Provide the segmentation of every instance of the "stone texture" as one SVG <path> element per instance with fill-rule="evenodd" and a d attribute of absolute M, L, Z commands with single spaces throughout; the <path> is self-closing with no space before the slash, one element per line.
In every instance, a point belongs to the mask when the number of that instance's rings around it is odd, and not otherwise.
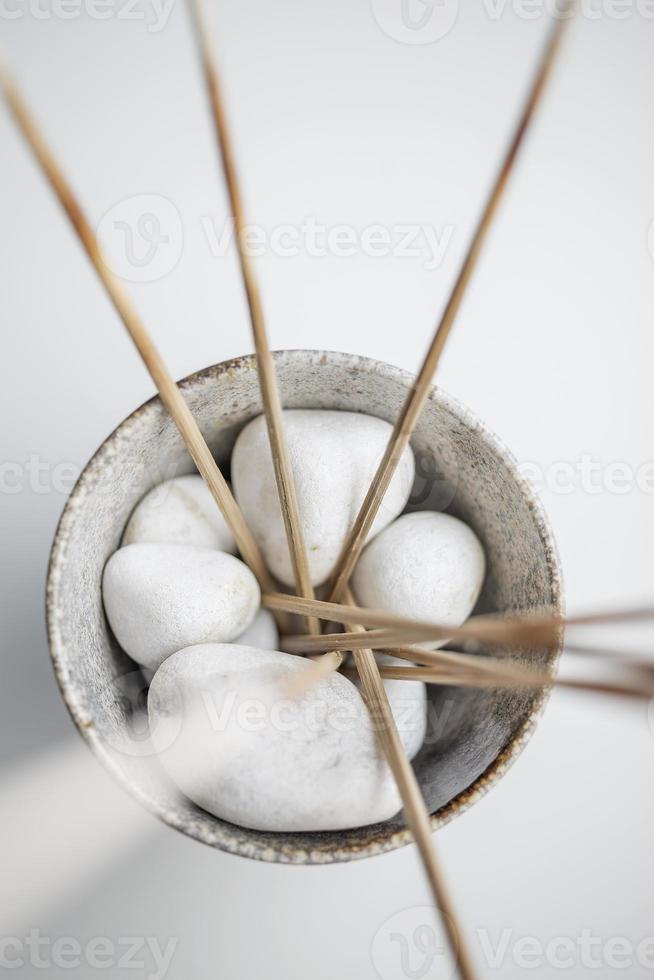
<path fill-rule="evenodd" d="M 231 641 L 242 634 L 252 623 L 259 607 L 260 591 L 254 575 L 238 558 L 210 549 L 179 545 L 155 544 L 133 544 L 120 549 L 108 560 L 103 577 L 103 597 L 106 614 L 114 634 L 124 651 L 138 663 L 150 669 L 155 668 L 168 656 L 184 647 L 198 643 Z"/>
<path fill-rule="evenodd" d="M 279 646 L 279 635 L 273 614 L 269 610 L 261 608 L 250 626 L 239 636 L 233 642 L 237 644 L 270 650 L 277 650 Z"/>
<path fill-rule="evenodd" d="M 126 545 L 140 543 L 166 543 L 210 547 L 226 553 L 235 554 L 237 550 L 233 536 L 204 480 L 196 473 L 164 481 L 147 493 L 135 508 L 126 527 L 122 543 Z"/>
<path fill-rule="evenodd" d="M 377 418 L 345 412 L 288 410 L 283 413 L 285 435 L 295 484 L 313 585 L 321 585 L 332 571 L 348 532 L 358 512 L 391 434 L 391 425 Z M 261 415 L 245 427 L 237 438 L 231 462 L 235 496 L 273 574 L 287 585 L 293 586 L 294 578 L 279 502 L 265 420 Z M 370 532 L 371 539 L 403 511 L 414 481 L 413 453 L 406 449 Z"/>
<path fill-rule="evenodd" d="M 210 813 L 239 826 L 262 831 L 333 831 L 373 824 L 393 816 L 402 806 L 394 779 L 380 751 L 363 701 L 355 686 L 342 675 L 334 672 L 301 697 L 289 700 L 286 689 L 294 677 L 311 668 L 306 660 L 286 654 L 243 646 L 208 644 L 184 649 L 168 658 L 154 675 L 148 697 L 148 711 L 153 741 L 160 753 L 159 758 L 174 782 L 187 796 Z"/>
<path fill-rule="evenodd" d="M 410 618 L 451 626 L 459 626 L 467 619 L 477 603 L 482 588 L 485 571 L 485 555 L 477 536 L 464 522 L 448 514 L 426 511 L 405 514 L 383 531 L 364 549 L 352 577 L 353 591 L 359 604 L 371 608 L 382 609 Z M 432 650 L 443 644 L 434 642 L 419 645 Z"/>

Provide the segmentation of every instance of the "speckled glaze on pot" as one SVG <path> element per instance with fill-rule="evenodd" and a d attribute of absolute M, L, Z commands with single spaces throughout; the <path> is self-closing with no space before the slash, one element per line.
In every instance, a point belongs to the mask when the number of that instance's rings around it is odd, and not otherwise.
<path fill-rule="evenodd" d="M 171 785 L 151 750 L 146 733 L 140 738 L 146 680 L 133 662 L 117 647 L 105 620 L 101 598 L 101 576 L 105 563 L 117 546 L 135 502 L 158 482 L 194 469 L 174 425 L 156 397 L 139 408 L 108 437 L 84 470 L 65 507 L 52 548 L 47 588 L 48 633 L 55 672 L 65 701 L 80 732 L 103 763 L 137 800 L 169 825 L 213 847 L 255 859 L 296 864 L 330 863 L 377 855 L 411 841 L 400 816 L 382 824 L 336 833 L 266 833 L 247 830 L 220 820 L 194 806 Z M 549 527 L 534 493 L 518 473 L 513 458 L 487 429 L 441 390 L 431 391 L 412 441 L 418 464 L 411 509 L 445 509 L 470 523 L 485 546 L 489 570 L 477 611 L 529 609 L 550 605 L 563 611 L 559 563 Z M 430 721 L 427 742 L 413 762 L 436 830 L 479 799 L 516 758 L 531 734 L 548 695 L 524 692 L 430 687 Z M 412 384 L 411 374 L 370 359 L 347 354 L 301 350 L 274 354 L 285 407 L 361 411 L 393 422 Z M 181 382 L 185 397 L 219 463 L 227 467 L 232 445 L 243 424 L 262 411 L 254 357 L 246 357 L 209 367 Z M 523 650 L 522 657 L 554 670 L 558 654 Z"/>

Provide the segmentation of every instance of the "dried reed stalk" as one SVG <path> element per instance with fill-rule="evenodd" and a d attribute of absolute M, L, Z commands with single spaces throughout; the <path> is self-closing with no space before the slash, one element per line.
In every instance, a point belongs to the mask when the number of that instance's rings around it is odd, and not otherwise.
<path fill-rule="evenodd" d="M 264 590 L 270 590 L 274 585 L 257 545 L 229 488 L 208 447 L 178 387 L 165 365 L 145 326 L 118 279 L 111 270 L 101 250 L 97 238 L 62 171 L 52 155 L 15 83 L 5 67 L 0 66 L 0 87 L 10 110 L 18 126 L 69 219 L 72 226 L 116 310 L 121 318 L 159 393 L 162 402 L 175 423 L 190 454 L 211 492 L 233 534 L 240 552 Z"/>
<path fill-rule="evenodd" d="M 295 613 L 310 611 L 323 620 L 343 623 L 355 620 L 362 626 L 371 628 L 365 637 L 373 649 L 401 646 L 421 641 L 444 641 L 452 639 L 481 643 L 492 646 L 535 646 L 551 648 L 559 644 L 560 632 L 568 621 L 557 614 L 532 613 L 520 615 L 504 615 L 496 614 L 471 617 L 463 626 L 457 627 L 411 619 L 381 610 L 373 610 L 351 604 L 324 602 L 320 600 L 305 600 L 298 597 L 276 593 L 263 595 L 262 604 L 271 610 Z M 302 635 L 285 637 L 285 647 L 289 652 L 316 653 L 324 649 L 349 649 L 363 646 L 364 642 L 358 633 L 339 633 L 313 637 Z"/>
<path fill-rule="evenodd" d="M 651 670 L 644 670 L 632 677 L 627 676 L 617 681 L 562 677 L 508 661 L 499 661 L 484 657 L 469 656 L 449 652 L 459 663 L 444 659 L 444 651 L 435 651 L 435 659 L 431 667 L 404 667 L 397 665 L 380 665 L 381 678 L 414 681 L 419 680 L 435 684 L 487 688 L 529 689 L 557 687 L 589 692 L 641 699 L 654 698 L 654 675 Z M 443 655 L 442 663 L 435 662 Z M 398 651 L 390 651 L 397 657 Z"/>
<path fill-rule="evenodd" d="M 314 594 L 296 491 L 284 430 L 283 412 L 275 366 L 268 341 L 262 305 L 253 265 L 245 247 L 246 218 L 219 76 L 209 37 L 201 0 L 190 0 L 189 7 L 207 88 L 233 220 L 242 279 L 247 299 L 257 360 L 259 382 L 281 511 L 293 567 L 297 593 L 307 598 L 313 598 Z M 308 615 L 307 622 L 310 633 L 320 632 L 319 622 L 313 617 Z"/>
<path fill-rule="evenodd" d="M 380 674 L 380 669 L 371 650 L 366 648 L 353 651 L 356 673 L 360 678 L 366 703 L 375 724 L 375 730 L 383 752 L 395 779 L 402 799 L 404 816 L 418 848 L 437 909 L 440 913 L 453 955 L 456 961 L 462 980 L 474 980 L 475 974 L 469 952 L 464 942 L 450 895 L 436 856 L 429 814 L 416 777 L 403 747 Z M 355 623 L 350 627 L 354 632 L 365 633 L 364 627 Z M 354 602 L 348 591 L 347 595 L 350 605 Z"/>
<path fill-rule="evenodd" d="M 360 624 L 369 628 L 364 641 L 373 649 L 389 649 L 423 641 L 442 642 L 446 640 L 458 640 L 471 644 L 502 648 L 537 647 L 551 650 L 559 645 L 563 631 L 571 627 L 596 626 L 638 622 L 654 618 L 654 606 L 591 613 L 568 617 L 540 612 L 480 615 L 471 617 L 460 628 L 411 619 L 381 610 L 373 610 L 351 604 L 342 604 L 313 600 L 309 603 L 296 597 L 276 593 L 264 595 L 262 601 L 270 609 L 296 613 L 308 608 L 322 620 L 338 622 L 350 621 L 356 616 Z M 284 637 L 285 648 L 294 653 L 315 653 L 332 646 L 344 650 L 360 647 L 364 642 L 357 632 L 325 634 L 319 638 L 302 635 Z M 625 665 L 642 666 L 642 661 L 637 656 L 580 644 L 571 645 L 566 642 L 568 651 L 584 655 L 621 659 Z"/>
<path fill-rule="evenodd" d="M 338 600 L 353 571 L 376 515 L 403 453 L 409 442 L 423 406 L 429 394 L 436 369 L 475 268 L 524 138 L 543 93 L 561 43 L 563 29 L 572 12 L 572 1 L 564 4 L 553 24 L 538 68 L 517 126 L 484 208 L 453 289 L 417 378 L 396 422 L 387 447 L 362 505 L 343 546 L 330 581 L 329 595 L 331 599 Z"/>

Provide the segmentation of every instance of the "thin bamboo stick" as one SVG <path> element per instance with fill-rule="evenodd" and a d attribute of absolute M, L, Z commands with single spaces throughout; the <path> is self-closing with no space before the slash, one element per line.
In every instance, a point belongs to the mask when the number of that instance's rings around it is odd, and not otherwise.
<path fill-rule="evenodd" d="M 372 650 L 388 650 L 422 642 L 437 641 L 441 639 L 441 628 L 424 629 L 372 629 L 367 631 L 365 641 L 356 632 L 333 633 L 316 636 L 312 634 L 290 635 L 283 636 L 281 642 L 284 650 L 289 653 L 307 655 L 336 650 L 346 651 L 361 648 L 367 643 Z M 540 649 L 552 649 L 557 645 L 552 637 L 548 638 L 526 628 L 506 630 L 503 634 L 493 629 L 477 628 L 470 619 L 470 629 L 463 627 L 449 632 L 448 640 L 474 641 L 474 646 L 484 646 L 494 648 L 519 648 L 534 646 Z M 588 656 L 611 657 L 609 652 L 590 646 L 585 647 L 575 646 L 574 652 Z M 638 658 L 630 657 L 628 662 L 637 665 Z M 616 654 L 616 660 L 622 655 Z"/>
<path fill-rule="evenodd" d="M 509 671 L 493 671 L 479 670 L 462 665 L 460 669 L 445 664 L 441 667 L 404 667 L 393 665 L 382 665 L 378 668 L 383 679 L 390 679 L 416 681 L 445 685 L 484 688 L 532 689 L 547 687 L 558 687 L 581 691 L 650 700 L 654 695 L 654 684 L 651 678 L 642 677 L 641 683 L 634 681 L 614 682 L 603 680 L 565 678 L 526 668 Z M 354 672 L 347 668 L 343 671 L 350 677 Z"/>
<path fill-rule="evenodd" d="M 566 639 L 563 649 L 563 654 L 598 660 L 614 661 L 617 666 L 635 671 L 645 671 L 654 670 L 654 659 L 648 659 L 643 655 L 637 655 L 619 650 L 608 650 L 588 645 L 579 645 L 569 644 Z M 457 652 L 447 649 L 427 650 L 417 647 L 406 646 L 392 649 L 388 651 L 392 655 L 424 666 L 441 663 L 444 656 L 456 658 L 451 662 L 455 663 L 457 658 L 471 655 L 464 652 Z M 507 658 L 500 658 L 481 656 L 474 654 L 472 659 L 482 666 L 489 665 L 490 670 L 495 663 L 504 663 L 509 664 L 513 662 Z M 503 648 L 501 645 L 497 652 L 501 652 Z M 504 648 L 509 649 L 510 645 Z"/>
<path fill-rule="evenodd" d="M 277 593 L 262 596 L 262 604 L 271 610 L 299 613 L 310 611 L 321 619 L 343 623 L 355 620 L 362 626 L 372 628 L 365 637 L 374 649 L 406 645 L 421 641 L 443 641 L 451 639 L 472 641 L 489 645 L 518 646 L 534 645 L 548 647 L 558 645 L 561 631 L 567 620 L 556 614 L 529 613 L 521 616 L 497 614 L 471 617 L 461 628 L 407 618 L 381 610 L 373 610 L 351 604 L 306 600 Z M 357 633 L 339 633 L 313 637 L 302 635 L 284 638 L 288 652 L 316 653 L 323 649 L 336 649 L 347 650 L 364 644 Z"/>
<path fill-rule="evenodd" d="M 275 587 L 257 545 L 229 488 L 204 439 L 178 387 L 166 367 L 145 326 L 118 279 L 112 272 L 103 255 L 95 234 L 76 199 L 70 186 L 48 147 L 15 82 L 5 67 L 0 65 L 0 89 L 17 124 L 65 212 L 93 267 L 120 317 L 157 388 L 162 402 L 174 421 L 190 454 L 232 531 L 239 550 L 265 591 Z"/>
<path fill-rule="evenodd" d="M 423 406 L 428 396 L 436 369 L 475 268 L 529 125 L 542 96 L 562 40 L 563 29 L 572 12 L 573 3 L 565 3 L 552 26 L 541 60 L 513 137 L 489 195 L 451 294 L 413 387 L 398 417 L 387 447 L 362 505 L 342 549 L 330 581 L 329 594 L 331 599 L 338 600 L 353 571 L 376 515 L 403 453 L 409 442 Z"/>
<path fill-rule="evenodd" d="M 284 698 L 292 700 L 301 698 L 303 694 L 317 685 L 322 679 L 341 667 L 344 659 L 341 651 L 333 651 L 315 659 L 305 671 L 293 676 L 292 680 L 284 686 L 283 692 Z"/>
<path fill-rule="evenodd" d="M 365 639 L 373 649 L 385 649 L 425 641 L 459 640 L 496 647 L 535 647 L 551 648 L 558 645 L 563 631 L 571 627 L 596 626 L 638 622 L 654 618 L 654 607 L 646 607 L 588 613 L 569 617 L 539 612 L 482 615 L 470 617 L 460 628 L 403 617 L 383 610 L 373 610 L 351 604 L 335 603 L 318 600 L 308 601 L 279 593 L 263 594 L 262 603 L 270 609 L 296 613 L 309 609 L 322 620 L 338 622 L 350 621 L 355 616 L 363 626 L 370 628 Z M 317 653 L 324 647 L 346 650 L 363 643 L 356 633 L 339 633 L 313 637 L 301 635 L 284 638 L 289 652 Z M 566 649 L 576 654 L 621 659 L 623 664 L 638 667 L 644 663 L 638 656 L 580 644 L 571 645 L 566 641 Z"/>
<path fill-rule="evenodd" d="M 483 646 L 500 649 L 535 647 L 542 649 L 553 649 L 557 644 L 551 632 L 538 627 L 533 631 L 527 623 L 523 626 L 518 625 L 502 630 L 490 626 L 478 626 L 473 618 L 462 627 L 450 630 L 447 639 L 471 643 L 474 647 Z M 324 634 L 320 636 L 304 634 L 283 636 L 281 643 L 287 653 L 313 655 L 330 650 L 345 651 L 363 647 L 364 643 L 359 634 L 353 632 Z M 366 635 L 366 641 L 372 650 L 388 650 L 413 644 L 442 641 L 443 628 L 426 626 L 422 628 L 384 629 L 369 629 Z M 590 645 L 569 645 L 565 643 L 567 653 L 598 659 L 609 659 L 619 661 L 625 666 L 646 668 L 654 663 L 640 655 L 618 651 L 611 651 Z"/>
<path fill-rule="evenodd" d="M 455 958 L 462 980 L 473 980 L 476 975 L 458 923 L 453 904 L 436 855 L 429 814 L 417 780 L 402 744 L 375 658 L 370 648 L 353 651 L 354 663 L 363 688 L 364 698 L 375 723 L 375 730 L 387 761 L 396 781 L 403 803 L 404 816 L 418 848 L 437 909 L 440 913 L 452 953 Z M 354 632 L 366 632 L 362 626 L 355 624 L 351 627 Z M 352 604 L 352 596 L 348 593 L 348 602 Z"/>
<path fill-rule="evenodd" d="M 410 647 L 402 647 L 387 651 L 394 656 L 417 664 L 419 670 L 432 669 L 443 675 L 453 673 L 460 675 L 482 676 L 488 679 L 487 686 L 494 687 L 499 679 L 501 686 L 531 687 L 556 685 L 577 687 L 590 690 L 605 689 L 593 679 L 570 680 L 559 676 L 546 668 L 541 668 L 509 659 L 467 654 L 459 651 L 445 650 L 427 651 Z M 624 676 L 634 678 L 633 683 L 625 685 L 629 690 L 633 689 L 642 696 L 654 695 L 654 664 L 638 663 L 621 658 L 616 665 Z M 399 665 L 387 665 L 392 669 L 398 669 L 397 678 L 416 679 L 412 668 L 404 668 Z M 616 691 L 622 692 L 623 688 L 618 685 Z"/>
<path fill-rule="evenodd" d="M 229 128 L 215 58 L 211 46 L 201 0 L 190 0 L 191 19 L 203 68 L 233 220 L 242 279 L 247 299 L 257 360 L 259 382 L 271 451 L 273 467 L 288 544 L 298 593 L 307 598 L 313 598 L 314 594 L 295 485 L 284 431 L 283 412 L 274 360 L 269 346 L 260 294 L 251 260 L 245 246 L 246 219 Z M 308 631 L 317 634 L 320 630 L 318 620 L 308 616 Z"/>
<path fill-rule="evenodd" d="M 319 635 L 310 634 L 292 635 L 283 635 L 281 639 L 281 647 L 286 653 L 305 655 L 311 655 L 335 651 L 347 652 L 368 647 L 373 650 L 387 650 L 405 645 L 437 639 L 440 634 L 436 631 L 427 629 L 421 630 L 410 630 L 372 629 L 366 632 L 364 637 L 360 632 L 352 631 Z M 449 639 L 462 639 L 462 637 L 449 635 Z"/>

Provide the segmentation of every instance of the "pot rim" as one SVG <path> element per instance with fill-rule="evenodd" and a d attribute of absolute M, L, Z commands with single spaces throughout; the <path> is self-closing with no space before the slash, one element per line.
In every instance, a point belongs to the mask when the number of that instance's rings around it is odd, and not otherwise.
<path fill-rule="evenodd" d="M 48 563 L 46 591 L 46 619 L 48 642 L 56 679 L 65 704 L 80 734 L 104 766 L 130 795 L 166 824 L 224 851 L 256 859 L 293 864 L 326 864 L 377 855 L 411 843 L 413 839 L 408 828 L 381 830 L 374 841 L 366 844 L 346 843 L 309 851 L 303 846 L 265 847 L 243 842 L 226 827 L 225 833 L 209 834 L 196 824 L 191 827 L 143 791 L 116 763 L 97 732 L 92 718 L 88 717 L 73 684 L 69 683 L 65 644 L 58 630 L 58 592 L 69 527 L 74 523 L 78 503 L 92 484 L 95 472 L 106 456 L 114 451 L 115 444 L 144 413 L 163 407 L 157 394 L 138 407 L 113 429 L 86 463 L 67 500 L 57 525 Z M 552 604 L 559 613 L 564 613 L 563 584 L 558 550 L 544 509 L 533 487 L 519 471 L 515 457 L 499 438 L 467 408 L 440 388 L 432 385 L 427 399 L 439 402 L 485 439 L 503 460 L 528 504 L 544 550 L 552 595 Z M 483 797 L 518 758 L 531 736 L 550 696 L 549 687 L 536 696 L 524 720 L 504 748 L 471 785 L 430 816 L 432 831 L 440 829 Z M 303 360 L 309 363 L 344 363 L 404 384 L 413 384 L 414 377 L 411 372 L 365 356 L 336 351 L 290 349 L 273 352 L 274 361 Z M 256 355 L 250 353 L 197 370 L 177 383 L 182 390 L 227 373 L 256 368 Z M 549 654 L 548 669 L 554 672 L 561 652 L 562 638 L 557 648 Z"/>

